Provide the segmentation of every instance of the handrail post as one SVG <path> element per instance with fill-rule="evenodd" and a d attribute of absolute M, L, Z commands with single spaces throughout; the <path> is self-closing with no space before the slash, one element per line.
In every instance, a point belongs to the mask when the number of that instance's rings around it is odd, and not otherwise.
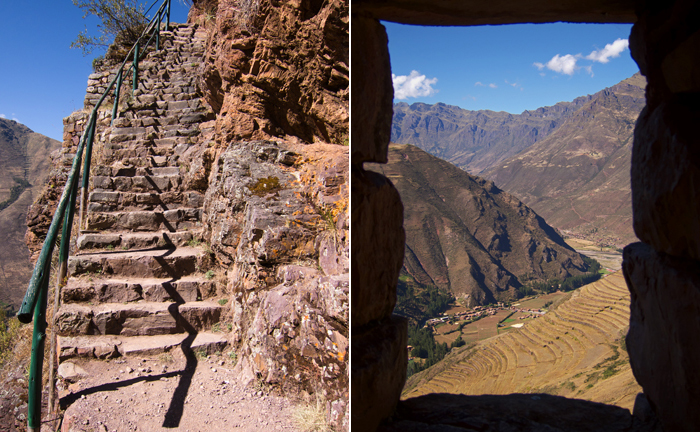
<path fill-rule="evenodd" d="M 170 29 L 170 10 L 171 2 L 170 0 L 166 0 L 167 2 L 167 14 L 166 27 L 166 31 L 169 31 Z"/>
<path fill-rule="evenodd" d="M 28 432 L 39 432 L 41 427 L 41 414 L 42 376 L 46 326 L 47 326 L 46 320 L 47 294 L 48 287 L 50 262 L 48 262 L 44 271 L 34 311 L 34 325 L 32 341 L 32 351 L 30 363 L 30 369 L 28 391 Z"/>
<path fill-rule="evenodd" d="M 120 69 L 118 73 L 116 86 L 115 90 L 114 101 L 111 120 L 110 123 L 111 128 L 114 118 L 115 119 L 118 112 L 118 107 L 120 94 L 120 90 L 122 82 L 122 75 L 123 69 Z"/>
<path fill-rule="evenodd" d="M 85 229 L 87 229 L 87 222 L 84 217 L 87 205 L 89 178 L 92 145 L 94 137 L 97 118 L 97 112 L 94 112 L 90 126 L 89 124 L 88 140 L 86 144 L 85 153 L 83 173 L 81 196 L 80 211 L 79 215 L 80 227 L 85 221 Z"/>
<path fill-rule="evenodd" d="M 158 23 L 156 29 L 156 51 L 160 51 L 160 38 L 161 18 L 161 9 L 159 9 L 158 12 L 158 16 L 157 21 Z"/>
<path fill-rule="evenodd" d="M 138 85 L 138 64 L 139 48 L 139 44 L 138 41 L 135 45 L 134 57 L 133 64 L 133 89 L 134 93 L 137 89 Z"/>
<path fill-rule="evenodd" d="M 64 285 L 67 274 L 67 261 L 70 250 L 70 242 L 74 212 L 77 196 L 78 182 L 74 182 L 74 186 L 71 192 L 69 203 L 65 211 L 63 222 L 61 241 L 59 252 L 58 270 L 58 274 L 54 296 L 54 316 L 60 306 L 60 292 Z M 54 368 L 56 356 L 56 328 L 54 324 L 51 330 L 49 368 L 49 388 L 48 409 L 49 413 L 54 413 L 55 386 L 54 382 L 55 378 Z"/>

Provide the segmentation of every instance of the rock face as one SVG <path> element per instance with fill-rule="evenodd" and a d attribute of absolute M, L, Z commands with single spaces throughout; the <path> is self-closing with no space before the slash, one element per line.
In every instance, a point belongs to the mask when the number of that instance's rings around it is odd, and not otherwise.
<path fill-rule="evenodd" d="M 406 400 L 400 403 L 395 420 L 385 427 L 379 427 L 380 431 L 432 432 L 445 431 L 455 432 L 480 430 L 504 432 L 511 431 L 536 432 L 541 431 L 564 432 L 568 431 L 595 432 L 623 432 L 632 430 L 640 432 L 661 432 L 639 418 L 630 415 L 628 410 L 614 406 L 544 394 L 526 394 L 467 396 L 436 393 Z"/>
<path fill-rule="evenodd" d="M 211 182 L 205 197 L 206 237 L 218 262 L 226 267 L 226 290 L 232 294 L 230 309 L 233 315 L 232 342 L 243 359 L 237 367 L 249 380 L 259 379 L 288 391 L 322 392 L 337 413 L 333 421 L 342 428 L 347 407 L 348 363 L 349 240 L 348 235 L 348 147 L 325 144 L 301 145 L 282 142 L 256 141 L 233 143 L 217 157 L 212 167 Z"/>
<path fill-rule="evenodd" d="M 517 296 L 516 289 L 529 280 L 542 281 L 553 278 L 562 279 L 583 273 L 588 269 L 582 257 L 568 246 L 558 234 L 542 218 L 512 195 L 497 188 L 492 182 L 474 176 L 413 146 L 391 144 L 389 151 L 389 164 L 371 166 L 394 181 L 405 205 L 404 228 L 406 232 L 405 271 L 420 283 L 434 285 L 468 301 L 473 306 L 513 299 Z"/>
<path fill-rule="evenodd" d="M 31 131 L 25 126 L 14 121 L 0 118 L 0 194 L 0 260 L 0 301 L 18 308 L 32 273 L 30 254 L 24 239 L 27 229 L 25 220 L 29 207 L 41 188 L 50 170 L 51 153 L 60 148 L 60 142 Z"/>
<path fill-rule="evenodd" d="M 322 2 L 308 0 L 275 2 L 268 0 L 248 2 L 246 7 L 225 0 L 213 1 L 196 0 L 190 13 L 189 22 L 200 22 L 209 29 L 205 61 L 199 69 L 200 87 L 204 90 L 206 100 L 217 114 L 217 133 L 224 142 L 277 137 L 304 142 L 324 142 L 340 144 L 348 141 L 349 62 L 348 53 L 349 2 L 345 0 Z"/>

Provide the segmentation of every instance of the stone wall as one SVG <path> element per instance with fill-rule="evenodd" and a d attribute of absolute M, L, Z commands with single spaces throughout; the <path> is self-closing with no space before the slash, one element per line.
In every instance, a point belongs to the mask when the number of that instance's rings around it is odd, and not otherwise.
<path fill-rule="evenodd" d="M 624 251 L 623 268 L 632 297 L 630 328 L 627 341 L 631 364 L 636 378 L 667 431 L 696 431 L 700 426 L 700 346 L 697 336 L 700 330 L 700 144 L 696 128 L 700 118 L 700 3 L 675 1 L 656 5 L 646 5 L 638 10 L 639 19 L 633 28 L 630 40 L 631 54 L 648 80 L 647 103 L 636 124 L 631 173 L 635 233 L 642 242 L 627 246 Z"/>
<path fill-rule="evenodd" d="M 352 75 L 354 89 L 360 89 L 353 94 L 352 107 L 353 112 L 351 166 L 352 237 L 353 253 L 351 260 L 352 288 L 351 310 L 352 338 L 352 365 L 351 370 L 353 431 L 374 431 L 382 420 L 392 414 L 406 379 L 407 357 L 407 320 L 392 314 L 396 301 L 396 287 L 404 253 L 403 207 L 398 192 L 389 179 L 377 173 L 364 171 L 363 162 L 386 163 L 392 114 L 391 103 L 393 95 L 386 33 L 384 28 L 377 20 L 353 14 Z"/>

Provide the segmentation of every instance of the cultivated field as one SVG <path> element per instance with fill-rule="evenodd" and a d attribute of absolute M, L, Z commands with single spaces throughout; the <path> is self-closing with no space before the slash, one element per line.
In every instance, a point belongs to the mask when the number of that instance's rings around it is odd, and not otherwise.
<path fill-rule="evenodd" d="M 623 340 L 629 321 L 629 295 L 621 272 L 616 272 L 592 284 L 587 285 L 571 293 L 571 297 L 542 317 L 528 321 L 520 328 L 512 328 L 506 333 L 479 341 L 479 331 L 471 341 L 465 325 L 462 338 L 468 343 L 464 348 L 455 350 L 436 366 L 410 377 L 404 390 L 403 399 L 429 393 L 494 394 L 525 393 L 547 393 L 611 404 L 631 409 L 636 395 L 641 389 L 633 378 Z M 480 319 L 475 324 L 498 317 Z"/>

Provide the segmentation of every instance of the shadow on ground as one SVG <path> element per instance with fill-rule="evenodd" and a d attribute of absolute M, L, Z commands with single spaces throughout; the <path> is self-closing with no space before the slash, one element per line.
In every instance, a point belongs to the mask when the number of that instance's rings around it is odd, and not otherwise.
<path fill-rule="evenodd" d="M 640 393 L 635 404 L 635 415 L 620 407 L 587 401 L 543 394 L 486 395 L 474 396 L 447 394 L 431 394 L 409 399 L 399 402 L 395 415 L 378 429 L 382 432 L 460 432 L 464 431 L 497 432 L 661 432 L 658 423 L 647 403 L 645 397 Z"/>

